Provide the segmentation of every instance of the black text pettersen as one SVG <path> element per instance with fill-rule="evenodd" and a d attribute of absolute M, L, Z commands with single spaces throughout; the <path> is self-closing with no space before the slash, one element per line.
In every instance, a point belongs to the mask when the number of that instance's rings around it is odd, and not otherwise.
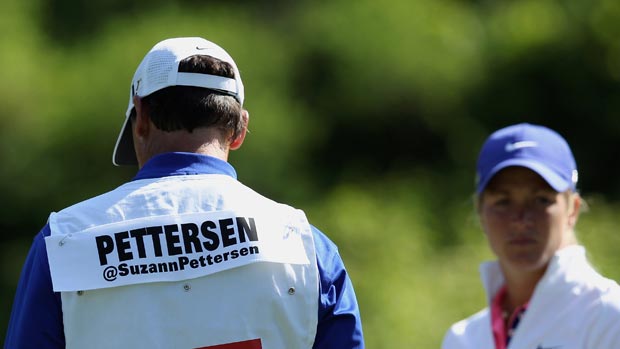
<path fill-rule="evenodd" d="M 201 223 L 186 223 L 144 227 L 131 230 L 118 232 L 114 234 L 95 236 L 100 265 L 103 266 L 108 264 L 108 256 L 113 253 L 117 254 L 119 262 L 137 259 L 197 253 L 208 251 L 214 251 L 221 247 L 227 247 L 250 241 L 258 241 L 258 236 L 254 218 L 235 217 L 212 221 L 208 220 Z"/>

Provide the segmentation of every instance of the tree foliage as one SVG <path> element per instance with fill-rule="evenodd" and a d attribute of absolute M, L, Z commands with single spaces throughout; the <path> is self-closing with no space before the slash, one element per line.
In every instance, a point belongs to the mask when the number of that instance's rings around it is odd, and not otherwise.
<path fill-rule="evenodd" d="M 0 188 L 4 201 L 0 224 L 3 256 L 0 283 L 3 314 L 0 325 L 6 322 L 18 272 L 32 236 L 45 224 L 47 214 L 130 180 L 136 169 L 112 167 L 111 152 L 123 119 L 132 72 L 147 50 L 164 37 L 202 36 L 221 44 L 237 59 L 246 88 L 246 107 L 250 112 L 250 133 L 243 148 L 230 157 L 243 182 L 272 198 L 305 208 L 315 224 L 338 242 L 360 295 L 369 348 L 436 347 L 448 324 L 480 307 L 484 299 L 477 283 L 476 263 L 490 257 L 472 216 L 469 197 L 473 187 L 475 157 L 483 139 L 496 128 L 523 121 L 548 125 L 563 134 L 572 146 L 580 169 L 580 188 L 585 195 L 596 197 L 592 213 L 584 219 L 584 241 L 591 244 L 602 268 L 610 274 L 617 259 L 611 245 L 598 243 L 590 229 L 599 236 L 614 237 L 614 209 L 620 196 L 618 135 L 620 130 L 620 4 L 615 0 L 573 0 L 467 1 L 463 0 L 309 1 L 234 1 L 4 0 L 0 6 L 1 37 L 0 134 Z"/>

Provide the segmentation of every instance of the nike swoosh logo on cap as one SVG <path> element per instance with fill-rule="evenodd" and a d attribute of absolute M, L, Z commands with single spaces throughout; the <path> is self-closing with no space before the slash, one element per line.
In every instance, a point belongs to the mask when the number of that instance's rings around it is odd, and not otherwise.
<path fill-rule="evenodd" d="M 507 152 L 511 152 L 522 148 L 533 147 L 537 147 L 538 143 L 534 141 L 518 141 L 520 142 L 508 143 L 505 146 L 505 151 Z"/>
<path fill-rule="evenodd" d="M 207 50 L 212 48 L 209 47 L 202 47 L 196 46 L 195 49 L 198 50 Z"/>

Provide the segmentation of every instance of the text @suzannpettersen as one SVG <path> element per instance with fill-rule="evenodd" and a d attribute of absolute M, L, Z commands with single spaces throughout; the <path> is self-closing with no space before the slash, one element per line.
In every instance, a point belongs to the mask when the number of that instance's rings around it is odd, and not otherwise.
<path fill-rule="evenodd" d="M 207 220 L 200 223 L 189 222 L 185 223 L 143 227 L 131 230 L 101 235 L 95 237 L 100 266 L 105 266 L 102 277 L 110 283 L 118 278 L 133 275 L 168 273 L 192 269 L 207 268 L 213 265 L 242 258 L 259 253 L 259 247 L 250 243 L 259 241 L 254 217 L 233 217 L 216 220 Z M 109 265 L 108 259 L 112 256 L 117 257 L 118 264 Z M 240 244 L 246 245 L 238 248 L 230 248 Z M 167 260 L 158 263 L 158 258 Z M 225 252 L 217 251 L 227 247 Z M 171 256 L 178 256 L 170 261 Z"/>

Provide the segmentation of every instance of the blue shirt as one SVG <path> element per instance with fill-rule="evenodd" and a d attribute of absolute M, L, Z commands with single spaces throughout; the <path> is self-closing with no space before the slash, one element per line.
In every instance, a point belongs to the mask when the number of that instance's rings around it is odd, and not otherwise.
<path fill-rule="evenodd" d="M 23 267 L 14 301 L 4 347 L 8 349 L 19 348 L 65 348 L 65 344 L 60 293 L 53 291 L 44 237 L 50 235 L 50 229 L 47 224 L 35 238 Z M 335 244 L 315 227 L 311 226 L 314 238 L 319 276 L 319 303 L 317 332 L 313 349 L 363 349 L 364 345 L 359 309 L 352 284 Z M 222 174 L 237 178 L 235 170 L 229 163 L 212 157 L 190 153 L 169 153 L 155 156 L 139 171 L 134 179 L 158 178 L 169 176 L 204 174 Z"/>

